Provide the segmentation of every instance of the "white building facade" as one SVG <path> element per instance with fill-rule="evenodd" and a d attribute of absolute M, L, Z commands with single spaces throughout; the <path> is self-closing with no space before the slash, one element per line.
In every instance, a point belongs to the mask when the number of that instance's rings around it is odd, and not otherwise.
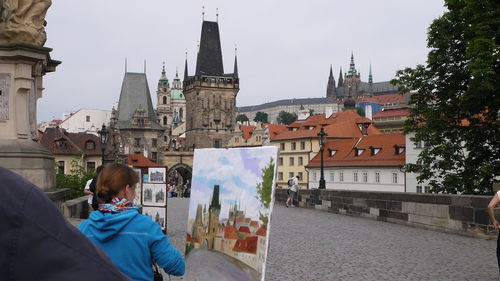
<path fill-rule="evenodd" d="M 80 109 L 75 112 L 68 115 L 59 126 L 60 127 L 71 133 L 90 133 L 95 135 L 99 135 L 97 133 L 101 128 L 104 123 L 109 128 L 109 124 L 111 115 L 111 110 L 87 109 Z"/>

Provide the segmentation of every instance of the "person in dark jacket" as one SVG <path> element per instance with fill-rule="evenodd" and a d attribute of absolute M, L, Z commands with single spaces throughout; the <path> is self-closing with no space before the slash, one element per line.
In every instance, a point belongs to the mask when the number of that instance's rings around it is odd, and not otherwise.
<path fill-rule="evenodd" d="M 103 251 L 97 247 L 67 221 L 49 198 L 38 188 L 20 176 L 0 167 L 0 238 L 0 279 L 8 281 L 24 281 L 28 280 L 47 281 L 69 280 L 74 281 L 105 280 L 131 280 L 119 271 Z"/>
<path fill-rule="evenodd" d="M 100 204 L 97 211 L 92 212 L 89 219 L 81 223 L 78 227 L 87 237 L 104 250 L 123 273 L 137 281 L 143 281 L 152 280 L 153 276 L 152 266 L 155 261 L 166 273 L 178 276 L 184 275 L 185 269 L 185 263 L 180 252 L 171 245 L 167 237 L 162 231 L 159 225 L 153 222 L 151 218 L 140 213 L 140 207 L 132 205 L 135 194 L 136 185 L 139 179 L 133 169 L 123 164 L 113 163 L 105 166 L 97 178 L 97 196 Z"/>

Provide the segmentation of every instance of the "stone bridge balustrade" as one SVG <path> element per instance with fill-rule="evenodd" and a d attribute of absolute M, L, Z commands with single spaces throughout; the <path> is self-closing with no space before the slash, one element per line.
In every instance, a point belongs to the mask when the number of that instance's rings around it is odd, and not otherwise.
<path fill-rule="evenodd" d="M 395 223 L 470 236 L 489 238 L 495 238 L 497 233 L 489 221 L 487 206 L 491 198 L 490 196 L 435 194 L 402 193 L 394 192 L 376 192 L 341 190 L 300 190 L 297 203 L 300 207 L 317 209 L 335 213 L 368 218 Z M 287 197 L 286 189 L 277 189 L 275 193 L 275 202 L 284 203 Z"/>

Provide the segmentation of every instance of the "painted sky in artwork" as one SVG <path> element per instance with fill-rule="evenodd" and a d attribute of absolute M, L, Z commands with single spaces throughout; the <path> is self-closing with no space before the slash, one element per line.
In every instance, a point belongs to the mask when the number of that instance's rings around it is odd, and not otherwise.
<path fill-rule="evenodd" d="M 246 217 L 250 217 L 254 220 L 258 220 L 260 210 L 261 212 L 265 211 L 259 200 L 257 198 L 256 187 L 262 180 L 262 169 L 267 166 L 272 158 L 276 164 L 277 148 L 273 146 L 253 148 L 221 149 L 205 149 L 195 150 L 193 176 L 192 180 L 191 195 L 189 210 L 189 219 L 195 218 L 197 204 L 206 204 L 208 209 L 213 192 L 213 187 L 218 184 L 220 188 L 221 212 L 220 219 L 228 218 L 229 209 L 236 201 L 241 205 L 241 209 L 246 212 Z"/>

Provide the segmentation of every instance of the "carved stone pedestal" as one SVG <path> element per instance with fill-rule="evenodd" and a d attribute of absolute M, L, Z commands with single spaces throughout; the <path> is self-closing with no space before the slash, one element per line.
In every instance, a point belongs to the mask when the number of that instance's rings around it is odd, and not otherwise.
<path fill-rule="evenodd" d="M 52 60 L 49 54 L 52 49 L 43 47 L 38 47 L 26 44 L 0 44 L 0 165 L 21 175 L 44 190 L 49 191 L 55 189 L 55 167 L 54 158 L 49 151 L 37 142 L 36 131 L 36 102 L 42 95 L 43 86 L 42 79 L 45 73 L 55 71 L 56 66 L 61 62 Z"/>

